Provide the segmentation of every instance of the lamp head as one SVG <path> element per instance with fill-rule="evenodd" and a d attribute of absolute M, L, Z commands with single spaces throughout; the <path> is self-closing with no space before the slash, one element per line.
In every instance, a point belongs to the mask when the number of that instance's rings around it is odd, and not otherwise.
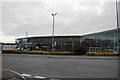
<path fill-rule="evenodd" d="M 51 15 L 54 16 L 58 14 L 56 13 L 54 14 Z"/>
<path fill-rule="evenodd" d="M 54 16 L 54 14 L 51 15 Z"/>
<path fill-rule="evenodd" d="M 57 15 L 57 13 L 54 14 Z"/>

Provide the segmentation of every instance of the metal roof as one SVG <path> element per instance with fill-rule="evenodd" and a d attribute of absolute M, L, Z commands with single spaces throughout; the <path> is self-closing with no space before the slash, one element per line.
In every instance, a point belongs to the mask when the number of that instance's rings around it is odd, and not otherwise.
<path fill-rule="evenodd" d="M 111 29 L 113 30 L 109 30 L 98 32 L 89 34 L 81 35 L 82 36 L 78 35 L 73 35 L 61 36 L 54 36 L 54 38 L 69 38 L 78 37 L 79 38 L 80 37 L 92 35 L 97 34 L 109 32 L 113 31 L 117 31 L 117 29 Z M 52 38 L 52 36 L 35 36 L 31 37 L 29 37 L 26 38 L 48 38 Z M 25 37 L 23 38 L 17 38 L 20 39 L 25 39 L 26 37 Z M 120 31 L 120 28 L 119 29 Z"/>

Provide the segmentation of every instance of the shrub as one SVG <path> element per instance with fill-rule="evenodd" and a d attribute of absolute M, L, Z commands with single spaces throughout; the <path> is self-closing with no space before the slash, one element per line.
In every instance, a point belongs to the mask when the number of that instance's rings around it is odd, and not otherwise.
<path fill-rule="evenodd" d="M 76 46 L 73 51 L 75 54 L 81 55 L 85 55 L 87 51 L 84 47 L 78 46 Z"/>
<path fill-rule="evenodd" d="M 44 54 L 48 54 L 57 55 L 74 55 L 74 53 L 72 52 L 44 52 Z"/>
<path fill-rule="evenodd" d="M 86 55 L 91 56 L 96 55 L 92 52 L 87 52 Z"/>
<path fill-rule="evenodd" d="M 28 51 L 14 50 L 3 50 L 3 54 L 8 53 L 13 54 L 11 53 L 20 54 L 46 54 L 59 55 L 82 55 L 95 56 L 119 56 L 120 54 L 120 53 L 118 54 L 119 53 L 105 52 L 87 52 L 83 50 L 85 49 L 81 48 L 79 48 L 74 51 L 76 52 L 40 52 L 32 51 Z M 82 53 L 82 51 L 83 51 L 83 52 Z"/>
<path fill-rule="evenodd" d="M 3 53 L 10 53 L 23 54 L 46 54 L 59 55 L 74 55 L 74 53 L 72 52 L 41 52 L 31 51 L 27 51 L 15 50 L 4 50 Z"/>
<path fill-rule="evenodd" d="M 35 53 L 33 54 L 38 53 L 44 54 L 42 53 L 44 52 L 37 52 L 31 51 L 27 51 L 15 50 L 3 50 L 2 53 L 14 53 L 19 54 L 23 54 L 27 53 L 30 54 Z"/>
<path fill-rule="evenodd" d="M 118 56 L 119 54 L 118 53 L 106 52 L 87 52 L 86 55 L 91 56 L 95 55 L 96 56 Z"/>

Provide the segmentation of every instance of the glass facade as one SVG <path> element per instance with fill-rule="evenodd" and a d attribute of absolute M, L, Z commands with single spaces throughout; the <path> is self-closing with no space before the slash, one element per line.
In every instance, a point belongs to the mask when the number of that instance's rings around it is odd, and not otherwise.
<path fill-rule="evenodd" d="M 51 51 L 52 47 L 52 36 L 45 36 L 43 37 L 31 37 L 27 38 L 29 40 L 26 42 L 22 41 L 26 38 L 23 38 L 16 39 L 16 42 L 18 42 L 18 45 L 21 47 L 26 47 L 24 46 L 31 47 L 34 49 L 36 49 L 37 46 L 40 50 L 49 51 Z M 56 45 L 54 47 L 56 51 L 72 51 L 74 49 L 74 45 L 79 43 L 80 45 L 80 36 L 54 36 L 54 42 Z"/>
<path fill-rule="evenodd" d="M 118 48 L 120 45 L 120 36 L 118 37 L 117 29 L 113 29 L 115 30 L 111 30 L 97 33 L 86 35 L 84 35 L 80 38 L 81 42 L 81 46 L 85 46 L 86 49 L 90 52 L 118 52 L 119 49 L 120 52 L 120 48 L 118 49 Z M 120 33 L 120 28 L 119 30 L 119 35 Z"/>
<path fill-rule="evenodd" d="M 118 37 L 117 30 L 118 29 L 114 29 L 112 30 L 105 31 L 97 33 L 96 33 L 80 36 L 54 36 L 54 40 L 55 46 L 56 51 L 73 51 L 76 46 L 79 45 L 85 48 L 86 48 L 87 51 L 92 52 L 118 52 L 118 47 L 120 46 L 120 37 Z M 37 49 L 47 51 L 51 51 L 52 47 L 52 36 L 46 36 L 42 37 L 29 37 L 26 39 L 27 38 L 22 38 L 16 39 L 16 45 L 17 43 L 19 47 L 25 47 L 23 48 L 31 47 L 33 49 Z M 120 28 L 119 30 L 119 35 L 120 33 Z M 118 45 L 119 43 L 119 46 Z M 120 52 L 120 49 L 119 50 Z"/>

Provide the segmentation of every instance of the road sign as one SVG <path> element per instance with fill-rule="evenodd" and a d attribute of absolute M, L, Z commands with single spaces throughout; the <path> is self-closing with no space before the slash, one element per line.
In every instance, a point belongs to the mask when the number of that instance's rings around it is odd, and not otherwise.
<path fill-rule="evenodd" d="M 58 43 L 54 42 L 53 45 L 56 46 L 57 44 Z"/>

